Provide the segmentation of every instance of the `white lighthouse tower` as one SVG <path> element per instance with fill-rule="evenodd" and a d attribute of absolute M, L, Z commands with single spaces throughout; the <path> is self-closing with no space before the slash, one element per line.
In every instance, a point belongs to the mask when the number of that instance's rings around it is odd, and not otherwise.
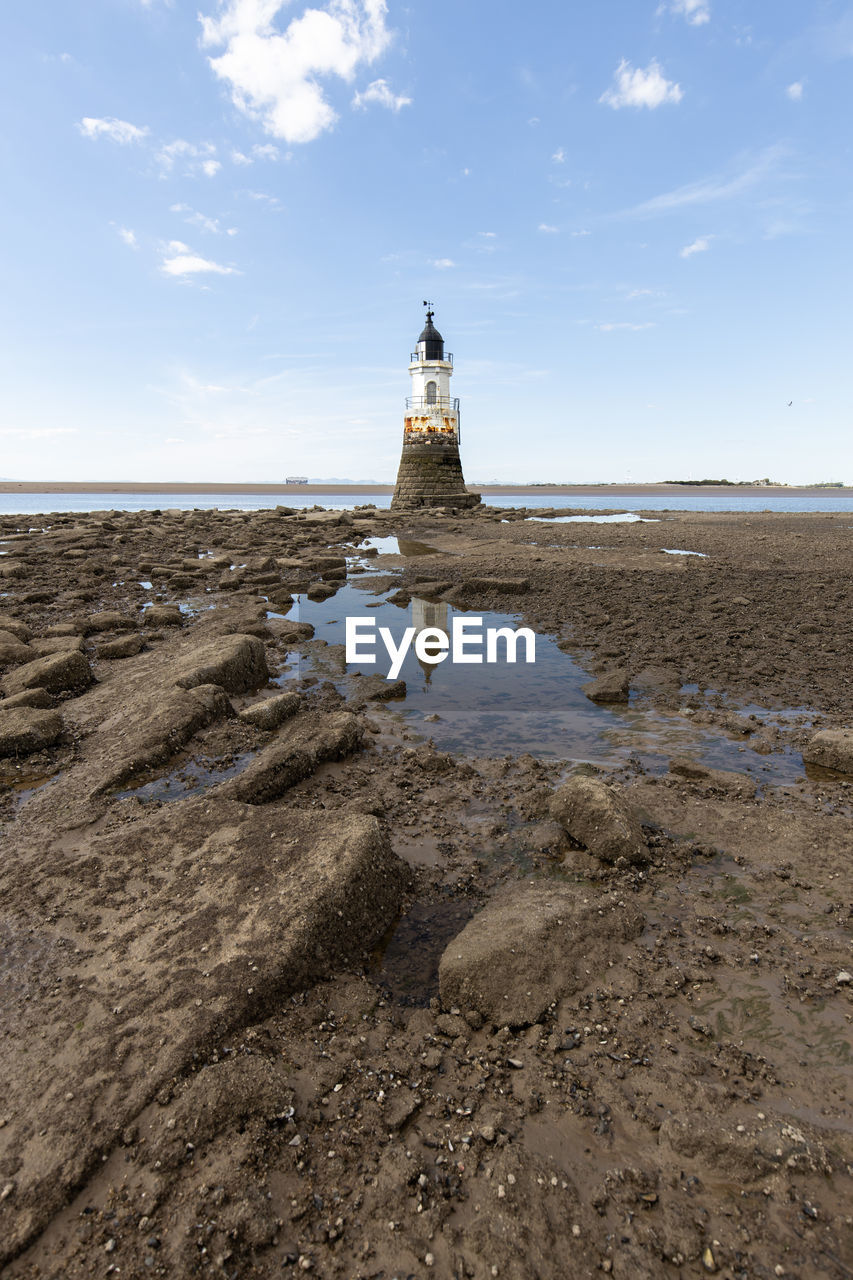
<path fill-rule="evenodd" d="M 411 394 L 406 401 L 402 455 L 391 508 L 426 506 L 462 508 L 478 504 L 481 497 L 466 490 L 459 456 L 460 420 L 459 399 L 451 397 L 450 380 L 453 373 L 453 356 L 445 351 L 443 338 L 434 325 L 431 304 L 427 303 L 426 323 L 410 359 L 409 368 Z"/>

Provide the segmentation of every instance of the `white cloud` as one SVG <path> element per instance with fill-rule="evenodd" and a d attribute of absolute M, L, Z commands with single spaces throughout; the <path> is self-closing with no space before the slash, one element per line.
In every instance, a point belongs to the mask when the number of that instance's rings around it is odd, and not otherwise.
<path fill-rule="evenodd" d="M 653 59 L 645 69 L 632 67 L 624 58 L 614 74 L 614 83 L 598 100 L 616 109 L 627 106 L 654 109 L 666 103 L 679 103 L 684 94 L 678 84 L 665 79 L 657 62 Z"/>
<path fill-rule="evenodd" d="M 357 92 L 354 96 L 352 102 L 353 106 L 362 108 L 372 103 L 383 106 L 397 113 L 404 106 L 411 104 L 412 99 L 401 95 L 395 95 L 385 79 L 379 79 L 370 83 L 364 92 Z"/>
<path fill-rule="evenodd" d="M 178 139 L 162 146 L 156 155 L 163 174 L 170 173 L 178 163 L 182 164 L 184 173 L 191 176 L 200 172 L 211 178 L 223 167 L 215 157 L 217 148 L 211 143 L 196 144 L 183 139 Z"/>
<path fill-rule="evenodd" d="M 711 240 L 714 237 L 708 236 L 699 237 L 690 244 L 682 248 L 679 252 L 680 257 L 686 259 L 695 254 L 707 251 L 709 249 Z"/>
<path fill-rule="evenodd" d="M 188 224 L 196 226 L 209 233 L 218 234 L 222 233 L 222 227 L 217 219 L 211 218 L 183 203 L 179 203 L 170 206 L 170 212 L 186 214 L 185 220 Z M 233 234 L 230 230 L 227 234 Z"/>
<path fill-rule="evenodd" d="M 561 164 L 565 163 L 566 158 L 566 154 L 563 148 L 561 146 L 551 157 L 553 163 Z"/>
<path fill-rule="evenodd" d="M 629 215 L 645 216 L 668 212 L 692 205 L 708 203 L 729 199 L 754 186 L 773 171 L 784 152 L 781 146 L 773 146 L 766 149 L 753 163 L 733 178 L 713 177 L 689 184 L 662 194 L 642 203 L 627 211 Z"/>
<path fill-rule="evenodd" d="M 135 250 L 139 248 L 138 240 L 134 231 L 123 227 L 118 227 L 118 234 L 127 246 Z"/>
<path fill-rule="evenodd" d="M 653 327 L 657 327 L 654 322 L 635 323 L 629 322 L 610 322 L 598 324 L 596 327 L 599 331 L 608 332 L 620 330 L 637 331 L 645 330 Z"/>
<path fill-rule="evenodd" d="M 217 18 L 200 16 L 203 45 L 224 48 L 222 55 L 208 59 L 214 73 L 230 86 L 232 101 L 240 110 L 260 122 L 268 133 L 292 143 L 308 143 L 333 126 L 337 117 L 319 80 L 333 76 L 350 82 L 360 64 L 372 64 L 390 43 L 391 36 L 385 24 L 387 0 L 331 0 L 326 9 L 309 8 L 280 31 L 273 24 L 285 0 L 224 0 L 224 8 Z"/>
<path fill-rule="evenodd" d="M 432 265 L 435 269 L 444 270 L 456 267 L 454 261 L 448 258 L 441 258 L 439 259 L 433 260 Z"/>
<path fill-rule="evenodd" d="M 278 197 L 270 195 L 267 193 L 254 190 L 248 190 L 247 194 L 249 198 L 257 202 L 266 204 L 271 208 L 277 209 L 281 207 Z"/>
<path fill-rule="evenodd" d="M 107 118 L 97 118 L 85 117 L 78 125 L 79 131 L 86 137 L 93 139 L 104 137 L 123 145 L 140 141 L 150 133 L 148 127 L 138 127 L 128 122 L 111 117 Z"/>
<path fill-rule="evenodd" d="M 671 13 L 683 15 L 690 25 L 702 25 L 710 21 L 710 9 L 709 0 L 673 0 L 667 5 L 661 5 L 657 11 L 658 15 L 668 9 Z"/>
<path fill-rule="evenodd" d="M 553 234 L 558 232 L 559 228 L 550 224 L 540 223 L 538 227 L 538 232 Z"/>
<path fill-rule="evenodd" d="M 185 244 L 179 241 L 170 241 L 163 249 L 163 260 L 160 268 L 165 274 L 175 277 L 188 277 L 192 275 L 210 273 L 224 275 L 239 274 L 235 268 L 223 265 L 197 255 Z"/>
<path fill-rule="evenodd" d="M 796 81 L 787 86 L 785 91 L 787 96 L 793 101 L 797 102 L 802 100 L 804 87 L 803 81 Z"/>

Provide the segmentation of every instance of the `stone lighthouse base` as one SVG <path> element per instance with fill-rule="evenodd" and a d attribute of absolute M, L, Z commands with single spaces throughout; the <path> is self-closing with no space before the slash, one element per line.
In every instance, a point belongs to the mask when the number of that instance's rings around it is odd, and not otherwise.
<path fill-rule="evenodd" d="M 443 507 L 466 508 L 478 505 L 482 499 L 479 494 L 468 492 L 465 485 L 456 439 L 449 443 L 430 442 L 404 443 L 396 484 L 390 509 L 425 507 Z"/>

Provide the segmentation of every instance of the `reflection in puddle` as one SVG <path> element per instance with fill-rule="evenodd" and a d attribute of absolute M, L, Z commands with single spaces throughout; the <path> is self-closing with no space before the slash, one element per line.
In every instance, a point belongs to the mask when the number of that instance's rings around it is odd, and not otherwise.
<path fill-rule="evenodd" d="M 712 727 L 692 723 L 688 718 L 629 705 L 621 707 L 592 703 L 582 691 L 590 676 L 550 638 L 540 635 L 536 639 L 536 663 L 454 664 L 446 659 L 438 665 L 418 660 L 412 644 L 404 659 L 400 675 L 408 687 L 405 702 L 385 711 L 420 736 L 430 736 L 441 749 L 479 757 L 528 752 L 541 758 L 594 763 L 608 768 L 637 757 L 648 767 L 661 771 L 671 755 L 689 755 L 710 767 L 747 771 L 764 781 L 787 782 L 803 776 L 802 756 L 783 750 L 760 757 Z M 517 614 L 462 611 L 445 603 L 414 599 L 406 608 L 380 595 L 368 615 L 364 594 L 348 584 L 327 601 L 311 601 L 299 596 L 288 617 L 313 624 L 316 637 L 342 650 L 346 617 L 370 617 L 377 628 L 388 627 L 398 646 L 406 627 L 436 626 L 447 632 L 455 615 L 482 618 L 482 628 L 519 626 Z M 347 674 L 386 675 L 391 662 L 377 634 L 376 662 L 349 664 Z M 317 660 L 311 654 L 304 658 L 303 671 Z M 335 680 L 346 691 L 340 675 Z"/>

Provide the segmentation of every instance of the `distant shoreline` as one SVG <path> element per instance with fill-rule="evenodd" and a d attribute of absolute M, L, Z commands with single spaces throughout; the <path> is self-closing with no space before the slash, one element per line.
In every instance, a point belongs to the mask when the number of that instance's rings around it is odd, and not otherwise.
<path fill-rule="evenodd" d="M 390 484 L 310 484 L 304 485 L 197 482 L 193 483 L 53 482 L 24 482 L 0 481 L 0 494 L 34 494 L 38 493 L 69 494 L 172 494 L 176 495 L 213 494 L 280 495 L 284 498 L 310 497 L 320 495 L 362 495 L 392 493 L 394 486 Z M 556 497 L 598 495 L 610 495 L 614 497 L 695 493 L 730 494 L 820 494 L 851 493 L 851 487 L 829 488 L 814 486 L 712 485 L 656 484 L 500 485 L 468 485 L 469 490 L 487 495 L 552 495 Z"/>

